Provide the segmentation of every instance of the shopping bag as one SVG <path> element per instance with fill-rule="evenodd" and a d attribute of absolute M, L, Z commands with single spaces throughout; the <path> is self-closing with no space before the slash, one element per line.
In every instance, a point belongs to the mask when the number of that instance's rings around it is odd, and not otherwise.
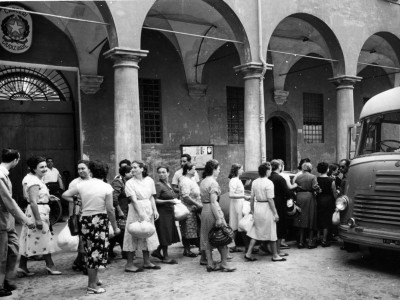
<path fill-rule="evenodd" d="M 339 225 L 340 221 L 340 214 L 339 210 L 335 210 L 334 214 L 333 212 L 332 220 L 332 224 L 335 225 Z"/>
<path fill-rule="evenodd" d="M 64 250 L 71 251 L 77 251 L 79 243 L 79 235 L 73 236 L 72 237 L 69 227 L 67 223 L 66 225 L 60 232 L 57 238 L 57 243 L 58 247 Z"/>
<path fill-rule="evenodd" d="M 245 201 L 243 202 L 242 213 L 244 216 L 249 214 L 251 210 L 250 203 L 250 201 Z"/>
<path fill-rule="evenodd" d="M 254 219 L 252 214 L 246 214 L 239 222 L 238 227 L 240 231 L 246 232 L 250 231 L 254 223 Z"/>

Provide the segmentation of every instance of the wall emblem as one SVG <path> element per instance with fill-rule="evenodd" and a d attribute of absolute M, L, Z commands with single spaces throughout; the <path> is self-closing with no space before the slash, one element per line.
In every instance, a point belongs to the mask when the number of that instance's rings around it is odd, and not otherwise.
<path fill-rule="evenodd" d="M 32 41 L 32 19 L 30 15 L 26 12 L 10 10 L 6 8 L 0 10 L 0 18 L 1 30 L 0 34 L 1 38 L 1 46 L 8 51 L 14 53 L 22 53 L 26 51 L 30 48 Z M 9 8 L 13 8 L 23 10 L 25 9 L 21 7 L 16 5 L 10 5 Z"/>

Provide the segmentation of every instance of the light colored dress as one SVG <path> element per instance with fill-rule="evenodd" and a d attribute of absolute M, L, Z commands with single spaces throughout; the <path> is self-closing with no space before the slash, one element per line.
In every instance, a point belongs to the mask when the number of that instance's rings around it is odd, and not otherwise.
<path fill-rule="evenodd" d="M 201 223 L 200 240 L 200 244 L 201 250 L 211 250 L 213 248 L 209 242 L 208 235 L 210 231 L 214 226 L 216 222 L 216 219 L 213 213 L 210 202 L 211 196 L 213 194 L 220 196 L 221 192 L 220 186 L 215 179 L 211 175 L 202 180 L 200 184 L 200 190 L 201 200 L 203 204 L 203 207 L 201 215 Z M 218 202 L 216 204 L 218 208 L 218 217 L 224 219 L 224 215 Z"/>
<path fill-rule="evenodd" d="M 229 219 L 229 224 L 232 229 L 235 230 L 241 231 L 242 230 L 238 230 L 238 225 L 239 221 L 243 218 L 243 204 L 245 200 L 244 197 L 244 187 L 242 182 L 238 177 L 234 177 L 230 179 L 229 186 L 229 196 L 241 196 L 244 198 L 235 199 L 237 198 L 231 198 L 230 200 Z"/>
<path fill-rule="evenodd" d="M 274 194 L 274 183 L 266 177 L 255 179 L 252 185 L 251 194 L 253 198 L 254 195 L 257 200 L 254 205 L 254 223 L 252 228 L 246 233 L 249 237 L 256 240 L 267 241 L 277 241 L 276 223 L 274 220 L 273 213 L 268 202 L 264 202 L 268 198 L 273 199 L 275 195 Z"/>
<path fill-rule="evenodd" d="M 181 232 L 182 237 L 186 239 L 191 239 L 198 238 L 198 232 L 197 211 L 197 206 L 190 203 L 185 202 L 183 198 L 189 196 L 193 199 L 195 199 L 200 202 L 201 201 L 200 196 L 200 189 L 197 183 L 193 180 L 185 176 L 181 176 L 179 182 L 180 196 L 183 204 L 187 207 L 190 213 L 186 219 L 180 222 L 180 226 Z"/>
<path fill-rule="evenodd" d="M 150 198 L 154 195 L 156 195 L 156 191 L 155 184 L 152 178 L 147 176 L 140 180 L 139 180 L 134 177 L 127 181 L 125 187 L 125 192 L 127 197 L 132 197 L 137 200 L 139 208 L 143 210 L 148 217 L 149 221 L 154 225 L 154 218 Z M 134 237 L 126 230 L 125 230 L 123 246 L 124 251 L 132 252 L 135 251 L 151 251 L 156 249 L 159 243 L 156 231 L 150 238 L 138 238 Z M 129 204 L 127 220 L 127 226 L 131 223 L 135 222 L 139 220 L 139 216 L 131 201 Z"/>
<path fill-rule="evenodd" d="M 49 218 L 50 208 L 47 204 L 49 201 L 49 191 L 45 183 L 36 176 L 30 173 L 24 177 L 22 182 L 24 195 L 28 201 L 30 203 L 30 200 L 28 196 L 28 189 L 34 186 L 38 186 L 39 188 L 38 210 L 44 227 L 40 230 L 36 228 L 34 229 L 30 229 L 26 226 L 22 226 L 20 238 L 20 243 L 19 254 L 28 257 L 38 255 L 43 255 L 52 253 L 56 250 L 54 248 L 53 237 L 49 229 L 50 223 Z M 35 219 L 32 210 L 31 205 L 29 204 L 25 214 L 30 221 L 35 222 Z"/>

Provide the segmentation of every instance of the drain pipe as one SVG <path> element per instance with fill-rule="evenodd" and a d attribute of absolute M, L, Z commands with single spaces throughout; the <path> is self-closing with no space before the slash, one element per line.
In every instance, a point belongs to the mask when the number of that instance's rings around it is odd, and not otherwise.
<path fill-rule="evenodd" d="M 262 27 L 261 4 L 262 0 L 258 0 L 258 30 L 259 38 L 258 36 L 259 48 L 259 58 L 262 63 L 262 72 L 260 75 L 259 84 L 260 118 L 260 127 L 261 159 L 261 163 L 266 162 L 267 159 L 266 154 L 266 143 L 265 114 L 264 91 L 264 76 L 267 70 L 267 64 L 264 58 L 262 46 Z"/>

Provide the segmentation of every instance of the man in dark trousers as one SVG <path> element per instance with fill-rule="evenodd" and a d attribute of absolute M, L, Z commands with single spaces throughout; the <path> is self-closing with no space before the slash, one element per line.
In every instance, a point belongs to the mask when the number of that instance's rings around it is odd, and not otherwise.
<path fill-rule="evenodd" d="M 19 248 L 17 233 L 15 229 L 15 218 L 21 223 L 32 229 L 35 228 L 35 224 L 29 221 L 16 202 L 12 197 L 12 185 L 8 175 L 9 175 L 9 171 L 17 165 L 20 159 L 20 155 L 17 150 L 9 149 L 3 149 L 2 151 L 0 167 L 0 297 L 8 296 L 12 294 L 12 290 L 16 289 L 16 286 L 10 282 L 17 261 Z"/>
<path fill-rule="evenodd" d="M 275 205 L 279 218 L 276 228 L 277 228 L 277 246 L 278 254 L 282 257 L 289 254 L 280 252 L 281 240 L 286 237 L 287 229 L 287 204 L 287 200 L 290 199 L 291 195 L 289 188 L 287 186 L 286 180 L 280 175 L 282 164 L 277 160 L 271 160 L 271 168 L 272 172 L 269 178 L 274 184 L 274 190 L 275 196 L 274 201 Z"/>

